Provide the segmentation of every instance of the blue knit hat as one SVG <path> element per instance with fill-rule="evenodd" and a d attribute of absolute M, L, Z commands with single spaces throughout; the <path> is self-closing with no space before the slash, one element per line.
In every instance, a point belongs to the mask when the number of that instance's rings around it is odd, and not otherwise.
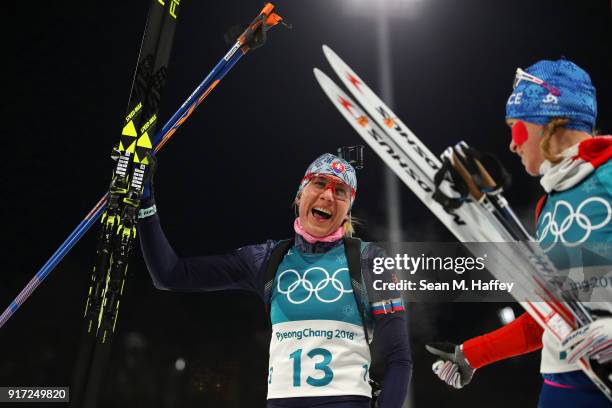
<path fill-rule="evenodd" d="M 343 159 L 332 154 L 328 153 L 324 153 L 312 162 L 307 169 L 296 194 L 297 198 L 304 188 L 309 182 L 311 176 L 316 174 L 321 175 L 330 175 L 338 177 L 352 189 L 350 204 L 352 206 L 357 188 L 356 172 L 352 165 Z"/>
<path fill-rule="evenodd" d="M 515 80 L 515 87 L 506 104 L 506 119 L 514 118 L 542 125 L 546 124 L 554 117 L 560 117 L 569 119 L 569 123 L 564 127 L 591 133 L 595 125 L 597 113 L 596 93 L 588 73 L 569 60 L 561 59 L 556 61 L 542 60 L 523 71 L 518 68 Z"/>

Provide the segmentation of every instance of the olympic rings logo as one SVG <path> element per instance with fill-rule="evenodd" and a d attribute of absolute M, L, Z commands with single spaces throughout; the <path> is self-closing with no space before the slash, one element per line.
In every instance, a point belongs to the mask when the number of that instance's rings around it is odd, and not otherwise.
<path fill-rule="evenodd" d="M 351 293 L 352 289 L 345 289 L 341 280 L 336 277 L 343 272 L 348 272 L 348 268 L 342 268 L 338 269 L 330 276 L 326 269 L 319 267 L 312 267 L 305 271 L 303 277 L 295 269 L 288 269 L 279 274 L 277 282 L 277 289 L 279 293 L 286 295 L 288 300 L 293 304 L 302 304 L 308 301 L 314 294 L 317 299 L 324 303 L 333 303 L 340 299 L 344 293 Z M 320 291 L 325 289 L 330 283 L 337 293 L 332 299 L 325 299 L 320 295 Z M 308 278 L 309 273 L 316 270 L 320 271 L 326 276 L 314 285 Z M 291 296 L 300 286 L 309 293 L 303 300 L 294 300 Z M 292 274 L 293 278 L 289 277 L 288 280 L 294 280 L 285 289 L 281 288 L 281 284 L 282 278 L 287 274 Z"/>
<path fill-rule="evenodd" d="M 547 252 L 554 247 L 556 243 L 560 241 L 567 246 L 572 247 L 577 246 L 587 241 L 593 231 L 600 229 L 607 225 L 612 217 L 612 209 L 609 202 L 603 198 L 599 197 L 592 197 L 583 201 L 575 210 L 568 201 L 560 200 L 556 203 L 552 212 L 546 213 L 542 220 L 543 227 L 537 242 L 542 243 L 550 233 L 553 238 L 552 244 L 542 249 Z M 591 220 L 583 211 L 586 206 L 593 203 L 595 205 L 602 206 L 605 211 L 606 215 L 605 219 L 597 224 L 593 224 Z M 565 235 L 575 224 L 584 231 L 581 237 L 574 241 L 568 240 Z M 557 221 L 557 213 L 560 208 L 565 208 L 569 214 L 559 223 Z"/>

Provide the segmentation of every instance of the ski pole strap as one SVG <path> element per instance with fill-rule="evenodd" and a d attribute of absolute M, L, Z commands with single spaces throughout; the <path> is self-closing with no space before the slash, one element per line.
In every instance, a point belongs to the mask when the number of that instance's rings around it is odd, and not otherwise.
<path fill-rule="evenodd" d="M 283 22 L 283 19 L 277 14 L 272 12 L 274 5 L 267 3 L 256 18 L 252 21 L 237 39 L 239 46 L 243 53 L 256 49 L 264 45 L 266 41 L 266 33 L 270 28 L 282 23 L 286 28 L 291 28 L 291 26 Z"/>
<path fill-rule="evenodd" d="M 450 146 L 445 153 L 449 157 L 453 167 L 456 171 L 459 176 L 464 183 L 470 196 L 475 200 L 479 202 L 485 198 L 485 194 L 478 186 L 470 173 L 466 168 L 458 153 Z"/>
<path fill-rule="evenodd" d="M 435 190 L 432 196 L 433 199 L 437 202 L 447 211 L 458 209 L 467 199 L 469 193 L 467 185 L 453 165 L 449 157 L 443 156 L 442 158 L 442 166 L 436 173 L 434 177 Z M 459 197 L 452 197 L 443 192 L 440 188 L 441 183 L 447 176 L 453 184 L 453 189 L 459 193 Z"/>
<path fill-rule="evenodd" d="M 499 194 L 510 187 L 511 183 L 511 175 L 496 157 L 489 153 L 483 153 L 468 145 L 464 142 L 460 142 L 455 150 L 459 150 L 457 156 L 458 156 L 476 184 L 481 191 L 489 195 L 494 195 Z M 485 160 L 491 164 L 490 171 L 482 164 Z"/>

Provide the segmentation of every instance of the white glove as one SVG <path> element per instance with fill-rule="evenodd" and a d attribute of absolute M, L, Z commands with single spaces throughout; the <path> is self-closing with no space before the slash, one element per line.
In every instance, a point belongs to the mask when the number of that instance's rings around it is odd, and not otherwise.
<path fill-rule="evenodd" d="M 425 346 L 428 351 L 433 354 L 442 358 L 441 360 L 437 360 L 432 366 L 433 372 L 444 382 L 454 388 L 459 389 L 468 384 L 471 380 L 475 371 L 470 365 L 463 353 L 461 346 L 450 343 L 433 343 Z"/>
<path fill-rule="evenodd" d="M 583 357 L 594 360 L 601 364 L 604 364 L 612 360 L 612 318 L 606 317 L 594 321 L 570 333 L 561 343 L 562 351 L 566 356 L 567 361 L 572 364 L 576 362 Z"/>

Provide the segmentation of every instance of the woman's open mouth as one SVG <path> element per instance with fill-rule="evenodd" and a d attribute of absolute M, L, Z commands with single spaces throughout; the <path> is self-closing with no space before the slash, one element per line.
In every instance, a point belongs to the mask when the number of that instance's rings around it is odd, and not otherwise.
<path fill-rule="evenodd" d="M 311 213 L 314 218 L 318 220 L 328 220 L 332 217 L 332 213 L 330 210 L 324 209 L 320 207 L 314 207 L 311 211 Z"/>

